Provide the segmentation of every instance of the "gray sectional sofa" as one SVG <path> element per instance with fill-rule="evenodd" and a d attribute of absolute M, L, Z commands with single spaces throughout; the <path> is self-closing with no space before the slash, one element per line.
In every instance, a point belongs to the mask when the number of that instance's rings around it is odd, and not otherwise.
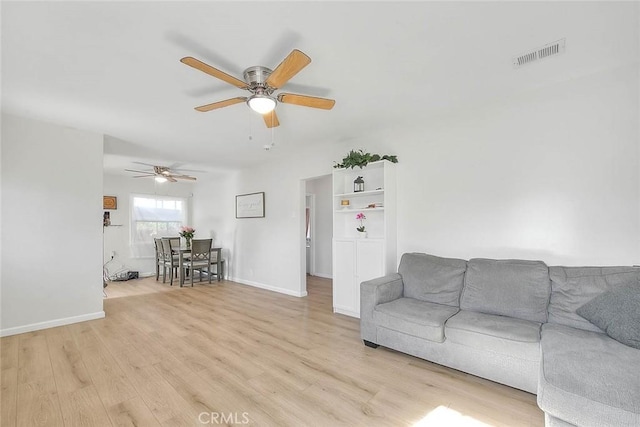
<path fill-rule="evenodd" d="M 403 256 L 397 273 L 361 283 L 361 336 L 368 347 L 384 346 L 536 394 L 539 406 L 545 412 L 546 426 L 640 426 L 640 286 L 640 269 L 631 267 L 549 267 L 541 261 L 473 259 L 469 261 L 412 253 Z M 602 327 L 597 327 L 583 316 Z"/>

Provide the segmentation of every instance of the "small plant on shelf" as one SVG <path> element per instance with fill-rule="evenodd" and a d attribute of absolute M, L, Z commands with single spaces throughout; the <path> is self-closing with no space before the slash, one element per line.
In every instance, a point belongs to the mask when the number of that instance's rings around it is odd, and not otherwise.
<path fill-rule="evenodd" d="M 381 160 L 387 160 L 393 163 L 398 163 L 397 156 L 393 155 L 385 155 L 381 156 L 378 154 L 371 154 L 361 149 L 359 150 L 351 150 L 347 156 L 343 158 L 341 163 L 336 163 L 333 168 L 354 168 L 357 166 L 361 168 L 365 166 L 369 163 L 375 162 Z"/>
<path fill-rule="evenodd" d="M 360 225 L 361 226 L 355 228 L 359 232 L 365 232 L 364 219 L 365 221 L 366 217 L 364 214 L 364 213 L 361 212 L 356 215 L 356 220 L 359 221 Z"/>

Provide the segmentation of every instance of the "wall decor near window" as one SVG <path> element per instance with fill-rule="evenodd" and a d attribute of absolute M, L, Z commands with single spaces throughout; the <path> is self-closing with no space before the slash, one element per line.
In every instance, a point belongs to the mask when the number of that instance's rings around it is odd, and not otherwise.
<path fill-rule="evenodd" d="M 261 218 L 265 217 L 265 192 L 258 192 L 249 194 L 237 195 L 236 198 L 236 218 Z"/>
<path fill-rule="evenodd" d="M 103 196 L 103 209 L 117 210 L 117 197 L 115 196 Z"/>

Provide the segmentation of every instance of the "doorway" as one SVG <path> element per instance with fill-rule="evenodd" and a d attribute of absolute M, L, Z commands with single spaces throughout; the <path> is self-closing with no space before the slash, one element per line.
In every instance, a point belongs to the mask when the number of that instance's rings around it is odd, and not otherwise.
<path fill-rule="evenodd" d="M 332 175 L 326 175 L 303 180 L 304 198 L 304 209 L 301 241 L 304 247 L 304 254 L 302 258 L 302 268 L 300 272 L 304 272 L 302 279 L 306 288 L 307 279 L 313 277 L 327 279 L 332 279 L 332 251 L 333 217 Z M 318 283 L 330 283 L 325 280 Z"/>
<path fill-rule="evenodd" d="M 315 194 L 306 194 L 305 201 L 305 229 L 306 251 L 306 274 L 309 276 L 316 272 L 315 263 Z"/>

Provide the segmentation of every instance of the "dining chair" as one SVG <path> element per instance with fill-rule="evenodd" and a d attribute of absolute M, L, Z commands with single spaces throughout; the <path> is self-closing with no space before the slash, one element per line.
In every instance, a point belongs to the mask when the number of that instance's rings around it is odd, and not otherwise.
<path fill-rule="evenodd" d="M 166 271 L 169 267 L 170 275 L 170 287 L 173 283 L 174 273 L 174 269 L 177 277 L 177 271 L 179 262 L 178 257 L 174 252 L 172 243 L 172 239 L 168 238 L 161 238 L 162 254 L 163 276 L 163 283 L 166 283 Z"/>
<path fill-rule="evenodd" d="M 180 237 L 165 237 L 165 238 L 170 240 L 171 244 L 172 252 L 177 262 L 178 260 L 180 247 L 181 247 L 181 241 Z M 181 255 L 183 256 L 183 259 L 187 259 L 191 256 L 190 255 L 189 253 L 185 253 Z M 176 278 L 178 274 L 178 268 L 180 267 L 176 267 Z M 177 263 L 175 264 L 178 265 Z"/>
<path fill-rule="evenodd" d="M 195 270 L 200 270 L 200 281 L 202 281 L 202 274 L 204 269 L 206 268 L 209 281 L 211 284 L 211 257 L 212 239 L 194 239 L 192 242 L 190 258 L 183 261 L 183 272 L 190 271 L 191 286 L 193 286 Z"/>
<path fill-rule="evenodd" d="M 162 239 L 166 239 L 170 240 L 172 249 L 175 254 L 179 249 L 180 245 L 180 237 L 162 237 Z"/>
<path fill-rule="evenodd" d="M 222 258 L 221 247 L 211 251 L 211 266 L 216 268 L 215 274 L 218 281 L 224 278 L 225 263 L 225 259 Z M 220 257 L 220 270 L 222 271 L 218 271 L 218 257 Z"/>
<path fill-rule="evenodd" d="M 155 256 L 156 281 L 160 280 L 159 279 L 160 271 L 160 267 L 164 265 L 163 256 L 163 251 L 162 247 L 161 238 L 154 238 Z"/>

